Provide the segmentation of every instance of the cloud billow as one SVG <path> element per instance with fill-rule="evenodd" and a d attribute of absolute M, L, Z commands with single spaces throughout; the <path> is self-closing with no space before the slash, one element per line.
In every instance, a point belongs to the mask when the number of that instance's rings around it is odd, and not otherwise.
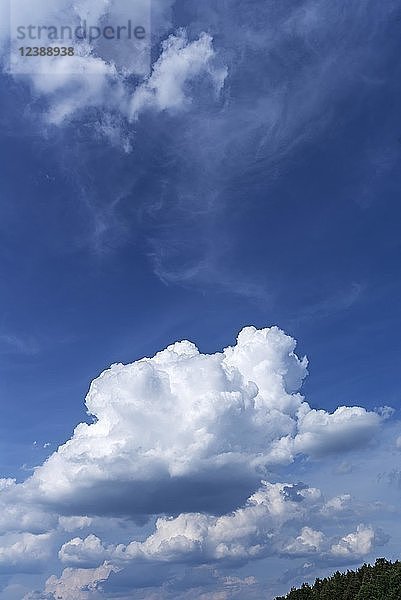
<path fill-rule="evenodd" d="M 219 514 L 232 510 L 244 503 L 273 466 L 291 464 L 297 455 L 317 456 L 365 445 L 374 435 L 383 419 L 380 415 L 357 407 L 341 407 L 332 414 L 312 409 L 298 391 L 307 373 L 307 360 L 298 358 L 295 352 L 295 341 L 276 327 L 259 330 L 248 326 L 239 335 L 236 345 L 211 355 L 203 355 L 192 343 L 185 341 L 174 344 L 151 358 L 145 358 L 129 365 L 115 364 L 91 384 L 86 400 L 88 411 L 95 419 L 93 424 L 82 423 L 76 428 L 73 437 L 62 446 L 40 467 L 26 484 L 42 502 L 65 514 L 131 516 L 139 518 L 154 514 L 175 514 L 198 511 Z"/>

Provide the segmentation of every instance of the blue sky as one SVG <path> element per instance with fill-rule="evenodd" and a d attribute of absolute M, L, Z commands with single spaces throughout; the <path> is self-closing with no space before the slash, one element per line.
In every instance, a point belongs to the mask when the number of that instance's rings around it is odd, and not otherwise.
<path fill-rule="evenodd" d="M 376 474 L 398 472 L 399 367 L 401 315 L 399 165 L 401 147 L 400 96 L 401 5 L 369 1 L 352 7 L 346 1 L 242 2 L 155 2 L 153 6 L 152 72 L 143 80 L 117 72 L 99 77 L 89 72 L 58 82 L 56 74 L 16 76 L 4 66 L 1 78 L 1 319 L 0 323 L 1 387 L 1 476 L 22 482 L 70 437 L 78 422 L 91 422 L 83 403 L 91 381 L 113 363 L 132 363 L 184 338 L 195 343 L 202 353 L 212 354 L 233 345 L 243 326 L 279 327 L 298 341 L 297 355 L 309 357 L 308 376 L 301 390 L 310 406 L 332 413 L 340 406 L 359 406 L 371 412 L 385 405 L 396 409 L 373 436 L 344 456 L 339 448 L 322 458 L 300 456 L 270 476 L 272 481 L 303 482 L 333 496 L 372 489 L 368 465 L 375 455 L 392 462 L 386 468 L 373 461 Z M 191 568 L 174 590 L 167 574 L 150 586 L 153 596 L 142 595 L 141 584 L 120 574 L 109 576 L 104 597 L 170 598 L 191 593 L 210 598 L 249 598 L 246 577 L 256 577 L 264 594 L 286 591 L 263 574 L 298 570 L 299 555 L 281 550 L 265 558 L 232 566 L 210 559 L 190 559 Z M 50 570 L 30 565 L 33 588 L 23 568 L 3 571 L 3 598 L 19 598 L 32 589 L 43 589 L 47 576 L 62 573 L 55 550 Z M 362 523 L 384 531 L 373 539 L 386 540 L 385 518 L 360 507 L 353 495 L 354 521 L 349 514 L 350 532 Z M 367 552 L 341 553 L 344 566 L 382 554 L 392 557 L 394 536 L 387 549 L 366 544 Z M 326 550 L 311 558 L 311 577 L 339 566 Z M 399 501 L 399 490 L 383 485 L 371 492 L 371 501 Z M 321 473 L 342 467 L 344 472 L 332 481 Z M 220 582 L 225 576 L 242 578 L 234 585 Z M 110 527 L 102 521 L 105 541 L 110 544 Z M 82 11 L 94 11 L 90 2 L 80 2 Z M 187 564 L 173 559 L 170 572 Z M 0 37 L 7 56 L 7 34 Z M 69 542 L 54 532 L 61 545 Z M 152 532 L 152 521 L 142 538 Z"/>

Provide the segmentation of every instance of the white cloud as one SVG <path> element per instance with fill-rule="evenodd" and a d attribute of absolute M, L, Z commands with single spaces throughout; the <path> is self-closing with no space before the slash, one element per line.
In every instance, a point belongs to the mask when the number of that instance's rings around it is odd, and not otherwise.
<path fill-rule="evenodd" d="M 224 82 L 226 70 L 215 65 L 214 60 L 216 55 L 212 45 L 212 38 L 203 32 L 197 41 L 189 42 L 182 30 L 177 36 L 171 35 L 163 45 L 162 54 L 155 64 L 151 75 L 146 82 L 140 85 L 133 91 L 128 83 L 129 73 L 120 72 L 114 64 L 101 57 L 91 55 L 89 50 L 81 56 L 76 56 L 60 66 L 55 59 L 51 65 L 39 65 L 38 69 L 29 77 L 33 90 L 47 98 L 49 106 L 47 117 L 50 124 L 60 125 L 76 113 L 90 107 L 101 107 L 103 112 L 103 122 L 113 122 L 112 114 L 120 114 L 124 118 L 137 119 L 140 112 L 146 109 L 152 109 L 156 111 L 181 109 L 191 102 L 189 83 L 205 74 L 213 86 L 214 93 L 218 93 Z M 115 137 L 123 134 L 109 125 L 95 130 L 111 136 L 111 142 L 115 144 Z M 73 62 L 75 71 L 70 71 Z M 122 140 L 126 148 L 126 140 Z"/>
<path fill-rule="evenodd" d="M 227 511 L 243 503 L 268 467 L 277 464 L 290 464 L 298 453 L 316 456 L 366 444 L 378 429 L 382 418 L 361 408 L 340 408 L 332 414 L 311 409 L 298 390 L 307 372 L 307 360 L 296 357 L 294 340 L 275 327 L 261 330 L 250 327 L 240 332 L 236 346 L 215 354 L 203 356 L 193 344 L 186 341 L 174 344 L 152 358 L 146 358 L 129 365 L 114 365 L 91 384 L 86 400 L 89 413 L 96 418 L 93 424 L 80 423 L 70 440 L 49 457 L 25 485 L 43 501 L 71 514 L 131 514 L 188 512 L 200 510 Z"/>
<path fill-rule="evenodd" d="M 99 538 L 91 534 L 86 539 L 75 538 L 62 546 L 59 554 L 61 561 L 69 565 L 84 565 L 93 566 L 107 560 L 111 561 L 119 565 L 136 560 L 146 560 L 160 562 L 204 562 L 225 561 L 244 562 L 255 558 L 274 553 L 278 534 L 282 525 L 291 519 L 305 517 L 312 506 L 320 501 L 320 491 L 307 488 L 298 491 L 289 484 L 265 484 L 250 498 L 244 508 L 239 508 L 231 514 L 215 517 L 199 513 L 182 514 L 175 518 L 159 518 L 156 523 L 155 532 L 143 542 L 134 541 L 129 544 L 105 547 Z M 288 491 L 293 491 L 300 496 L 296 500 L 291 498 Z"/>
<path fill-rule="evenodd" d="M 121 573 L 117 573 L 110 566 L 105 564 L 98 569 L 65 569 L 60 578 L 52 577 L 47 582 L 45 591 L 26 595 L 23 600 L 54 600 L 54 597 L 64 600 L 98 600 L 111 597 L 123 600 L 160 600 L 173 597 L 182 600 L 190 600 L 194 598 L 201 600 L 225 600 L 242 597 L 245 593 L 247 598 L 256 600 L 261 597 L 257 579 L 253 576 L 240 577 L 233 575 L 224 575 L 219 573 L 214 569 L 203 566 L 187 569 L 184 574 L 176 578 L 171 578 L 158 587 L 155 581 L 156 574 L 153 568 L 148 572 L 153 572 L 153 582 L 139 589 L 126 589 L 127 579 L 123 579 L 124 583 L 119 592 L 112 586 Z"/>
<path fill-rule="evenodd" d="M 352 498 L 350 494 L 343 494 L 333 498 L 326 502 L 322 509 L 322 513 L 325 514 L 332 515 L 336 513 L 345 511 L 350 506 Z"/>
<path fill-rule="evenodd" d="M 317 553 L 321 548 L 325 537 L 323 533 L 306 526 L 302 528 L 301 533 L 296 538 L 292 540 L 283 548 L 283 554 L 303 556 L 312 553 Z"/>
<path fill-rule="evenodd" d="M 61 562 L 79 566 L 91 566 L 101 564 L 108 558 L 110 558 L 108 550 L 104 548 L 101 541 L 97 536 L 90 534 L 83 540 L 80 538 L 74 538 L 62 546 L 59 552 L 59 557 Z"/>
<path fill-rule="evenodd" d="M 202 32 L 198 40 L 189 43 L 185 30 L 180 30 L 177 35 L 171 35 L 163 44 L 163 50 L 161 56 L 155 64 L 150 78 L 135 90 L 130 106 L 130 114 L 132 118 L 137 119 L 140 112 L 147 108 L 154 108 L 159 111 L 180 109 L 190 102 L 191 98 L 186 87 L 190 81 L 202 75 L 207 75 L 212 83 L 216 93 L 220 92 L 227 74 L 227 69 L 216 65 L 216 54 L 212 45 L 212 36 Z"/>
<path fill-rule="evenodd" d="M 50 558 L 54 550 L 52 542 L 52 534 L 50 533 L 36 535 L 24 532 L 16 534 L 7 534 L 0 537 L 0 571 L 11 572 L 16 569 L 19 572 L 30 572 L 37 569 L 40 566 L 44 566 L 44 561 Z"/>
<path fill-rule="evenodd" d="M 57 517 L 53 514 L 41 508 L 38 504 L 30 501 L 29 495 L 24 495 L 22 486 L 18 485 L 14 479 L 0 479 L 0 535 L 3 534 L 13 532 L 17 533 L 26 532 L 33 534 L 40 534 L 45 533 L 56 526 L 57 522 Z"/>
<path fill-rule="evenodd" d="M 80 529 L 88 528 L 92 524 L 93 520 L 88 517 L 82 516 L 80 517 L 59 517 L 59 524 L 61 528 L 68 532 L 74 531 Z"/>
<path fill-rule="evenodd" d="M 341 406 L 332 414 L 319 410 L 308 410 L 305 415 L 300 418 L 298 428 L 299 432 L 295 439 L 295 447 L 298 451 L 313 455 L 320 456 L 342 448 L 346 450 L 367 442 L 379 425 L 381 418 L 379 414 L 367 411 L 360 407 L 349 407 Z"/>
<path fill-rule="evenodd" d="M 258 491 L 249 498 L 245 506 L 229 514 L 217 517 L 199 513 L 184 513 L 175 518 L 158 518 L 156 524 L 155 531 L 142 542 L 133 541 L 128 544 L 106 545 L 96 536 L 91 534 L 84 539 L 77 537 L 64 544 L 59 551 L 60 560 L 66 565 L 93 567 L 107 560 L 122 568 L 130 564 L 146 561 L 171 564 L 177 563 L 196 564 L 214 563 L 237 564 L 272 555 L 299 556 L 314 555 L 323 559 L 329 554 L 344 557 L 348 552 L 368 554 L 373 548 L 375 534 L 373 529 L 358 528 L 357 533 L 344 536 L 339 543 L 335 543 L 330 534 L 315 528 L 318 522 L 329 532 L 331 513 L 327 514 L 325 502 L 320 490 L 299 484 L 295 485 L 283 483 L 272 484 L 265 481 Z M 289 533 L 294 523 L 307 523 L 295 537 Z M 337 499 L 333 499 L 329 504 L 337 506 Z M 319 515 L 330 517 L 322 520 Z"/>
<path fill-rule="evenodd" d="M 8 16 L 8 8 L 2 5 L 3 23 L 11 22 L 10 32 L 3 27 L 0 31 L 0 43 L 8 41 L 11 48 L 11 63 L 3 68 L 30 85 L 34 97 L 40 96 L 45 99 L 49 109 L 45 112 L 49 124 L 61 125 L 86 108 L 101 108 L 105 121 L 136 118 L 142 110 L 151 108 L 157 111 L 182 108 L 192 101 L 189 84 L 200 77 L 204 77 L 204 84 L 213 88 L 212 94 L 220 91 L 227 73 L 226 68 L 217 66 L 212 37 L 204 32 L 196 39 L 189 41 L 183 28 L 175 35 L 171 35 L 162 44 L 162 51 L 150 74 L 150 43 L 151 29 L 149 0 L 142 0 L 134 5 L 128 0 L 105 0 L 101 2 L 61 0 L 51 6 L 43 0 L 15 0 Z M 80 43 L 74 42 L 75 55 L 67 58 L 22 59 L 18 49 L 22 42 L 17 37 L 17 29 L 33 23 L 35 27 L 55 27 L 59 33 L 62 27 L 73 28 L 86 26 L 103 27 L 106 22 L 115 28 L 119 25 L 126 26 L 128 20 L 144 27 L 147 32 L 147 45 L 136 47 L 135 40 L 103 41 L 85 39 Z M 154 4 L 155 26 L 159 34 L 170 19 L 172 1 Z M 97 133 L 110 134 L 113 145 L 117 134 L 115 127 L 99 127 L 95 118 L 94 126 Z M 132 75 L 136 75 L 143 82 L 133 86 Z M 127 150 L 127 141 L 122 139 L 121 143 Z"/>
<path fill-rule="evenodd" d="M 3 478 L 1 479 L 0 480 L 0 492 L 4 492 L 14 488 L 15 484 L 16 484 L 16 480 L 12 478 Z"/>
<path fill-rule="evenodd" d="M 334 556 L 348 558 L 361 557 L 370 553 L 373 547 L 375 538 L 375 532 L 372 527 L 361 524 L 357 528 L 357 530 L 341 538 L 339 542 L 331 546 L 331 552 Z"/>
<path fill-rule="evenodd" d="M 103 565 L 95 569 L 65 569 L 60 577 L 52 576 L 47 580 L 44 593 L 39 595 L 33 594 L 28 594 L 23 600 L 55 598 L 59 600 L 92 600 L 99 597 L 96 592 L 101 587 L 101 583 L 107 579 L 111 573 L 117 570 L 110 565 Z"/>
<path fill-rule="evenodd" d="M 35 94 L 43 95 L 48 100 L 49 108 L 47 114 L 47 119 L 50 124 L 59 125 L 78 111 L 90 107 L 98 107 L 102 106 L 104 110 L 120 108 L 125 101 L 125 92 L 123 83 L 114 65 L 108 63 L 100 58 L 91 56 L 78 56 L 71 58 L 74 63 L 75 72 L 71 73 L 68 66 L 64 63 L 62 67 L 54 61 L 51 66 L 53 72 L 49 72 L 49 67 L 38 68 L 30 77 L 30 82 Z"/>

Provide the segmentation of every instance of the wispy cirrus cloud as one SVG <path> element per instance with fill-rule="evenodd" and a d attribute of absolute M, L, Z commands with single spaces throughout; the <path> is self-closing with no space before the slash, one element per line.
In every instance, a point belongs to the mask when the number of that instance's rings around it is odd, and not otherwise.
<path fill-rule="evenodd" d="M 29 356 L 34 356 L 40 352 L 40 346 L 37 341 L 37 340 L 32 337 L 21 336 L 13 334 L 8 334 L 4 333 L 0 335 L 0 353 L 7 354 L 19 354 Z"/>

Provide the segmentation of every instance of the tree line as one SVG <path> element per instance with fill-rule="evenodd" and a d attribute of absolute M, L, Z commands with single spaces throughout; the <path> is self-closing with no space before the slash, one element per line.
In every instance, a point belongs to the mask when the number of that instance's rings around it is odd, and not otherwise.
<path fill-rule="evenodd" d="M 392 562 L 380 557 L 373 565 L 365 564 L 356 571 L 349 570 L 344 573 L 336 572 L 330 577 L 322 579 L 317 578 L 312 586 L 305 583 L 299 589 L 294 588 L 285 596 L 276 597 L 276 600 L 401 600 L 401 561 Z"/>

